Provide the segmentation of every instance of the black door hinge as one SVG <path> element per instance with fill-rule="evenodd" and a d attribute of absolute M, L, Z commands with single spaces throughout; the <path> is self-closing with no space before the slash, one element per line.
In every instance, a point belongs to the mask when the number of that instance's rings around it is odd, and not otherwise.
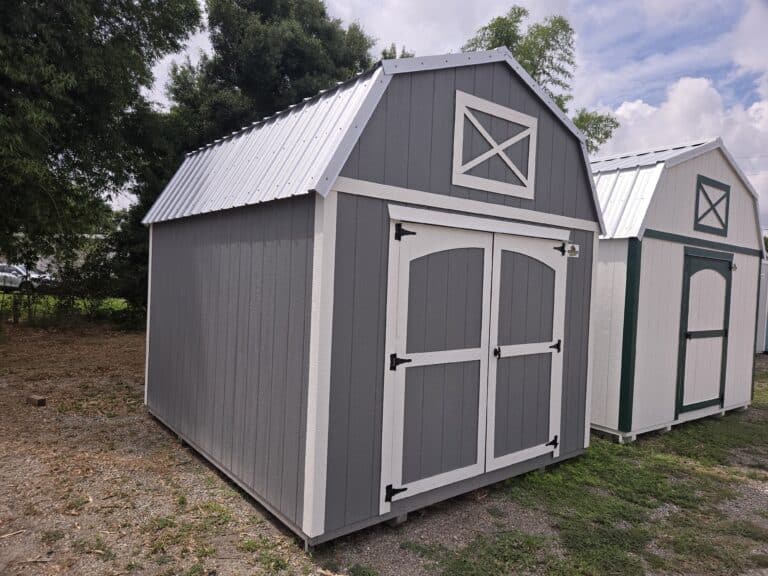
<path fill-rule="evenodd" d="M 546 446 L 551 446 L 556 449 L 559 445 L 558 435 L 555 435 L 553 439 L 549 442 L 544 445 Z"/>
<path fill-rule="evenodd" d="M 398 365 L 405 363 L 409 363 L 413 361 L 410 359 L 398 358 L 396 353 L 392 353 L 394 354 L 390 354 L 390 370 L 395 371 Z"/>
<path fill-rule="evenodd" d="M 385 502 L 391 502 L 394 496 L 407 490 L 407 488 L 395 488 L 390 484 L 386 486 L 385 493 Z"/>
<path fill-rule="evenodd" d="M 566 243 L 564 242 L 559 246 L 557 246 L 553 247 L 553 249 L 560 252 L 562 254 L 561 255 L 565 256 L 566 252 Z"/>
<path fill-rule="evenodd" d="M 735 271 L 737 270 L 737 266 L 735 263 L 731 262 L 729 264 L 729 271 Z"/>
<path fill-rule="evenodd" d="M 496 347 L 493 349 L 493 353 L 494 357 L 499 358 L 500 358 L 501 354 L 501 350 L 500 347 Z"/>
<path fill-rule="evenodd" d="M 548 347 L 551 349 L 555 349 L 559 354 L 561 351 L 562 342 L 561 339 L 557 339 L 559 340 L 554 344 Z"/>
<path fill-rule="evenodd" d="M 395 240 L 400 241 L 403 236 L 412 235 L 416 235 L 416 232 L 405 229 L 402 224 L 398 222 L 395 225 Z"/>

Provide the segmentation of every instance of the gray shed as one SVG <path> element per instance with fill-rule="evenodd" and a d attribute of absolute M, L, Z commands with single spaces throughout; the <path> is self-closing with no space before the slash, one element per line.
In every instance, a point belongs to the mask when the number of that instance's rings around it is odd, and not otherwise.
<path fill-rule="evenodd" d="M 581 134 L 503 48 L 485 52 L 384 61 L 365 74 L 189 154 L 146 217 L 151 236 L 146 403 L 153 414 L 311 545 L 319 543 L 477 488 L 581 454 L 589 442 L 590 322 L 593 264 L 601 222 Z"/>

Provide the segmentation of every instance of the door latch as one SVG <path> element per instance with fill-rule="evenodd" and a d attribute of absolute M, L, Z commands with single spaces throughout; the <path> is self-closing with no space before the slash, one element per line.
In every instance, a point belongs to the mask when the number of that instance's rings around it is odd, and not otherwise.
<path fill-rule="evenodd" d="M 499 358 L 501 357 L 501 351 L 500 347 L 496 347 L 493 349 L 493 353 L 494 357 Z"/>
<path fill-rule="evenodd" d="M 391 502 L 394 496 L 407 490 L 407 488 L 394 488 L 392 484 L 386 485 L 385 494 L 385 502 Z"/>
<path fill-rule="evenodd" d="M 396 353 L 392 353 L 394 354 L 390 354 L 390 370 L 395 371 L 400 364 L 412 362 L 412 359 L 398 358 Z"/>
<path fill-rule="evenodd" d="M 561 339 L 557 339 L 559 340 L 554 344 L 548 347 L 551 349 L 552 349 L 556 350 L 559 354 L 561 351 L 562 342 Z"/>

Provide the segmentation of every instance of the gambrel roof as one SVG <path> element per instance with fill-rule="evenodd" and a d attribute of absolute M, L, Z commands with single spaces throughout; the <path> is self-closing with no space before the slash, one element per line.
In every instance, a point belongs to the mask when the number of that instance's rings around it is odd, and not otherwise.
<path fill-rule="evenodd" d="M 581 143 L 582 161 L 589 175 L 588 158 L 583 135 L 545 92 L 527 73 L 505 47 L 496 50 L 414 58 L 383 60 L 368 72 L 253 124 L 188 154 L 178 170 L 143 220 L 144 225 L 316 192 L 326 196 L 338 176 L 352 149 L 385 91 L 393 75 L 397 74 L 498 62 L 506 62 L 560 121 Z M 597 207 L 597 193 L 592 185 L 592 195 Z"/>
<path fill-rule="evenodd" d="M 756 215 L 758 197 L 757 193 L 724 145 L 720 137 L 693 143 L 656 148 L 644 151 L 607 156 L 593 159 L 591 165 L 599 202 L 605 225 L 605 232 L 603 238 L 642 238 L 645 227 L 645 219 L 664 170 L 716 149 L 721 151 L 744 185 L 754 197 Z"/>

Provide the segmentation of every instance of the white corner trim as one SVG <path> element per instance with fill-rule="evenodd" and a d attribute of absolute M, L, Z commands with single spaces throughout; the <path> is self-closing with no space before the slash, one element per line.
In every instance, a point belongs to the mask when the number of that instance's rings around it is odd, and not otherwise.
<path fill-rule="evenodd" d="M 597 233 L 593 233 L 593 237 L 592 260 L 590 304 L 590 310 L 588 324 L 589 333 L 588 340 L 588 356 L 586 390 L 585 425 L 584 448 L 588 448 L 590 444 L 592 393 L 594 359 L 595 347 L 594 343 L 596 324 L 596 316 L 597 298 L 596 296 L 599 241 L 599 237 Z"/>
<path fill-rule="evenodd" d="M 313 251 L 310 338 L 310 353 L 307 404 L 307 420 L 305 446 L 303 513 L 302 531 L 310 538 L 324 534 L 327 467 L 332 330 L 337 206 L 337 193 L 331 192 L 325 197 L 316 193 Z"/>
<path fill-rule="evenodd" d="M 432 210 L 421 209 L 392 204 L 388 206 L 390 218 L 399 221 L 429 224 L 462 229 L 468 229 L 489 232 L 495 232 L 513 235 L 568 241 L 570 236 L 570 230 L 566 229 L 539 226 L 507 221 Z"/>
<path fill-rule="evenodd" d="M 394 186 L 379 184 L 367 181 L 343 177 L 338 177 L 332 188 L 339 192 L 434 208 L 464 212 L 479 215 L 490 216 L 565 228 L 600 232 L 600 226 L 598 222 L 501 205 Z"/>
<path fill-rule="evenodd" d="M 152 296 L 151 292 L 152 280 L 152 253 L 153 225 L 149 224 L 149 243 L 148 266 L 147 304 L 146 326 L 145 349 L 145 372 L 144 385 L 145 389 L 144 394 L 144 404 L 147 405 L 148 393 L 149 356 L 150 352 L 150 322 L 151 300 Z"/>
<path fill-rule="evenodd" d="M 537 125 L 537 118 L 464 92 L 457 89 L 455 93 L 454 139 L 452 167 L 452 184 L 512 196 L 530 199 L 534 198 Z M 498 143 L 476 117 L 473 111 L 478 111 L 489 115 L 526 128 L 514 136 Z M 471 175 L 469 171 L 480 164 L 489 161 L 494 157 L 499 158 L 521 183 L 515 184 L 486 177 Z M 464 150 L 465 121 L 469 121 L 486 142 L 490 148 L 464 163 Z M 517 166 L 506 153 L 507 148 L 526 139 L 528 140 L 528 149 L 526 175 L 522 173 L 521 166 Z"/>

